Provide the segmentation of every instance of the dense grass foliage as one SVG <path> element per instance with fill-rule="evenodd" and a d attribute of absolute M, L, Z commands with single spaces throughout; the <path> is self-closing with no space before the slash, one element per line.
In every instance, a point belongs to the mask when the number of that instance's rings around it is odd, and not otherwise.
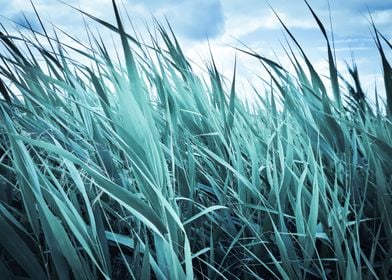
<path fill-rule="evenodd" d="M 327 41 L 329 67 L 328 86 L 286 28 L 286 32 L 299 52 L 288 51 L 295 73 L 288 73 L 283 66 L 251 51 L 243 51 L 256 58 L 269 74 L 264 79 L 271 82 L 267 89 L 254 89 L 255 102 L 251 108 L 238 98 L 241 93 L 236 91 L 235 65 L 232 79 L 224 79 L 212 62 L 207 65 L 208 77 L 196 75 L 171 31 L 158 25 L 149 45 L 127 34 L 114 3 L 115 26 L 87 14 L 92 20 L 111 30 L 121 41 L 122 60 L 110 56 L 103 39 L 89 32 L 90 44 L 71 47 L 48 34 L 43 25 L 41 31 L 11 35 L 4 30 L 0 35 L 2 50 L 0 54 L 0 237 L 0 274 L 2 278 L 65 279 L 345 279 L 387 279 L 392 272 L 392 73 L 387 54 L 391 45 L 373 25 L 373 33 L 382 63 L 387 103 L 369 104 L 361 87 L 357 67 L 350 69 L 351 77 L 344 78 L 339 74 L 325 29 L 314 13 L 315 19 Z M 81 64 L 80 55 L 90 62 Z"/>

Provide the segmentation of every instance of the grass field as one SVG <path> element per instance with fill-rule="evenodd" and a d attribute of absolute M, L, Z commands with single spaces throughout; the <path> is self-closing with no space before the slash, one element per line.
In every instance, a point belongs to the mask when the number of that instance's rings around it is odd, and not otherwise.
<path fill-rule="evenodd" d="M 122 60 L 109 54 L 103 39 L 89 31 L 89 42 L 73 49 L 45 30 L 11 35 L 4 29 L 0 34 L 0 116 L 0 274 L 2 279 L 332 279 L 391 279 L 392 267 L 392 72 L 388 55 L 392 47 L 388 40 L 372 25 L 375 46 L 379 52 L 385 91 L 385 103 L 378 96 L 371 105 L 360 85 L 360 75 L 354 65 L 348 70 L 352 77 L 342 77 L 337 69 L 333 50 L 324 27 L 314 13 L 315 22 L 326 39 L 329 73 L 318 73 L 288 29 L 283 25 L 295 51 L 288 50 L 293 73 L 286 72 L 288 68 L 249 50 L 242 51 L 255 58 L 269 75 L 263 77 L 269 85 L 262 89 L 254 88 L 254 103 L 250 107 L 238 97 L 242 94 L 236 91 L 236 68 L 233 64 L 233 77 L 223 78 L 212 59 L 206 66 L 207 76 L 196 75 L 170 28 L 157 24 L 148 44 L 125 31 L 117 8 L 113 1 L 116 25 L 85 15 L 118 37 Z"/>

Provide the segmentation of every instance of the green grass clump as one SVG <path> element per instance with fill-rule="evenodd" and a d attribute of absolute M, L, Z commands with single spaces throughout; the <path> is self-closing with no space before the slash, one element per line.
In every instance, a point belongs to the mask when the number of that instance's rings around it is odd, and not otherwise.
<path fill-rule="evenodd" d="M 315 14 L 310 10 L 327 41 L 330 85 L 325 83 L 287 28 L 300 55 L 289 54 L 295 73 L 289 73 L 279 64 L 250 51 L 244 51 L 258 59 L 269 74 L 270 90 L 254 90 L 255 100 L 251 109 L 237 97 L 234 68 L 232 81 L 224 80 L 213 62 L 207 66 L 209 80 L 195 74 L 173 34 L 158 24 L 156 30 L 161 39 L 152 36 L 149 46 L 126 32 L 114 1 L 116 26 L 88 15 L 120 37 L 123 58 L 118 61 L 109 55 L 103 39 L 89 32 L 89 44 L 72 47 L 49 35 L 45 29 L 13 37 L 5 31 L 0 34 L 2 49 L 0 53 L 0 164 L 0 274 L 3 278 L 64 279 L 385 279 L 391 276 L 392 254 L 392 72 L 385 49 L 392 46 L 374 27 L 375 42 L 381 57 L 387 104 L 370 105 L 362 89 L 357 68 L 350 69 L 353 84 L 340 77 L 327 33 Z M 81 63 L 80 56 L 89 63 Z"/>

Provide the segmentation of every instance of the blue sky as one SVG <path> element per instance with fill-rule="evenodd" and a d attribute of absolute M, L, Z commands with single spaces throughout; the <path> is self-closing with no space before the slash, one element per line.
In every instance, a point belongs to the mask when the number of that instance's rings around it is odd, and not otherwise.
<path fill-rule="evenodd" d="M 228 75 L 232 70 L 235 54 L 239 56 L 239 73 L 244 79 L 257 80 L 256 74 L 261 70 L 258 62 L 249 57 L 239 54 L 232 47 L 240 46 L 240 41 L 264 55 L 278 59 L 283 63 L 287 63 L 281 44 L 285 42 L 281 26 L 265 0 L 123 0 L 118 2 L 129 14 L 134 26 L 141 34 L 145 33 L 145 25 L 152 25 L 152 16 L 162 20 L 165 15 L 173 27 L 187 55 L 198 64 L 208 58 L 208 38 L 214 57 L 222 71 Z M 369 26 L 368 20 L 370 11 L 378 28 L 390 39 L 392 34 L 392 0 L 330 0 L 330 5 L 338 64 L 343 71 L 346 62 L 351 62 L 351 56 L 356 59 L 365 87 L 371 90 L 374 86 L 374 82 L 381 78 L 381 67 Z M 318 69 L 326 73 L 326 59 L 325 42 L 303 0 L 269 0 L 270 4 L 276 11 L 299 40 Z M 84 31 L 82 17 L 69 8 L 55 0 L 33 0 L 38 10 L 47 23 L 51 22 L 68 32 L 82 38 Z M 34 16 L 28 0 L 0 0 L 1 23 L 7 22 L 6 17 L 18 22 L 24 23 L 23 12 L 34 23 Z M 113 14 L 110 0 L 73 0 L 67 2 L 101 18 L 113 22 Z M 329 28 L 328 2 L 323 0 L 308 1 Z"/>

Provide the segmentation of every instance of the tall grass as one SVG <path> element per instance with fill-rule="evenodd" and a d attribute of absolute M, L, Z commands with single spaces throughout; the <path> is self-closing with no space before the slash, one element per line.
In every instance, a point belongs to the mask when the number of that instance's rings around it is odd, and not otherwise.
<path fill-rule="evenodd" d="M 10 36 L 5 29 L 1 34 L 0 91 L 3 97 L 0 101 L 0 275 L 5 278 L 62 279 L 331 279 L 388 279 L 392 270 L 392 123 L 392 70 L 386 52 L 392 46 L 373 25 L 373 33 L 382 63 L 386 94 L 385 108 L 378 98 L 376 106 L 370 105 L 361 87 L 357 67 L 349 68 L 353 83 L 339 74 L 326 30 L 314 12 L 309 8 L 327 42 L 330 85 L 326 85 L 289 30 L 283 25 L 299 53 L 288 52 L 295 73 L 286 72 L 287 67 L 251 51 L 242 50 L 260 61 L 269 74 L 270 89 L 254 90 L 255 99 L 252 111 L 238 97 L 241 93 L 236 91 L 236 66 L 230 82 L 225 81 L 213 62 L 207 66 L 209 80 L 195 74 L 171 30 L 157 24 L 158 39 L 152 35 L 149 46 L 126 32 L 114 0 L 115 25 L 85 14 L 119 37 L 124 59 L 119 61 L 110 56 L 103 39 L 89 32 L 89 45 L 68 46 L 44 29 Z M 90 62 L 82 63 L 75 58 L 81 56 Z"/>

